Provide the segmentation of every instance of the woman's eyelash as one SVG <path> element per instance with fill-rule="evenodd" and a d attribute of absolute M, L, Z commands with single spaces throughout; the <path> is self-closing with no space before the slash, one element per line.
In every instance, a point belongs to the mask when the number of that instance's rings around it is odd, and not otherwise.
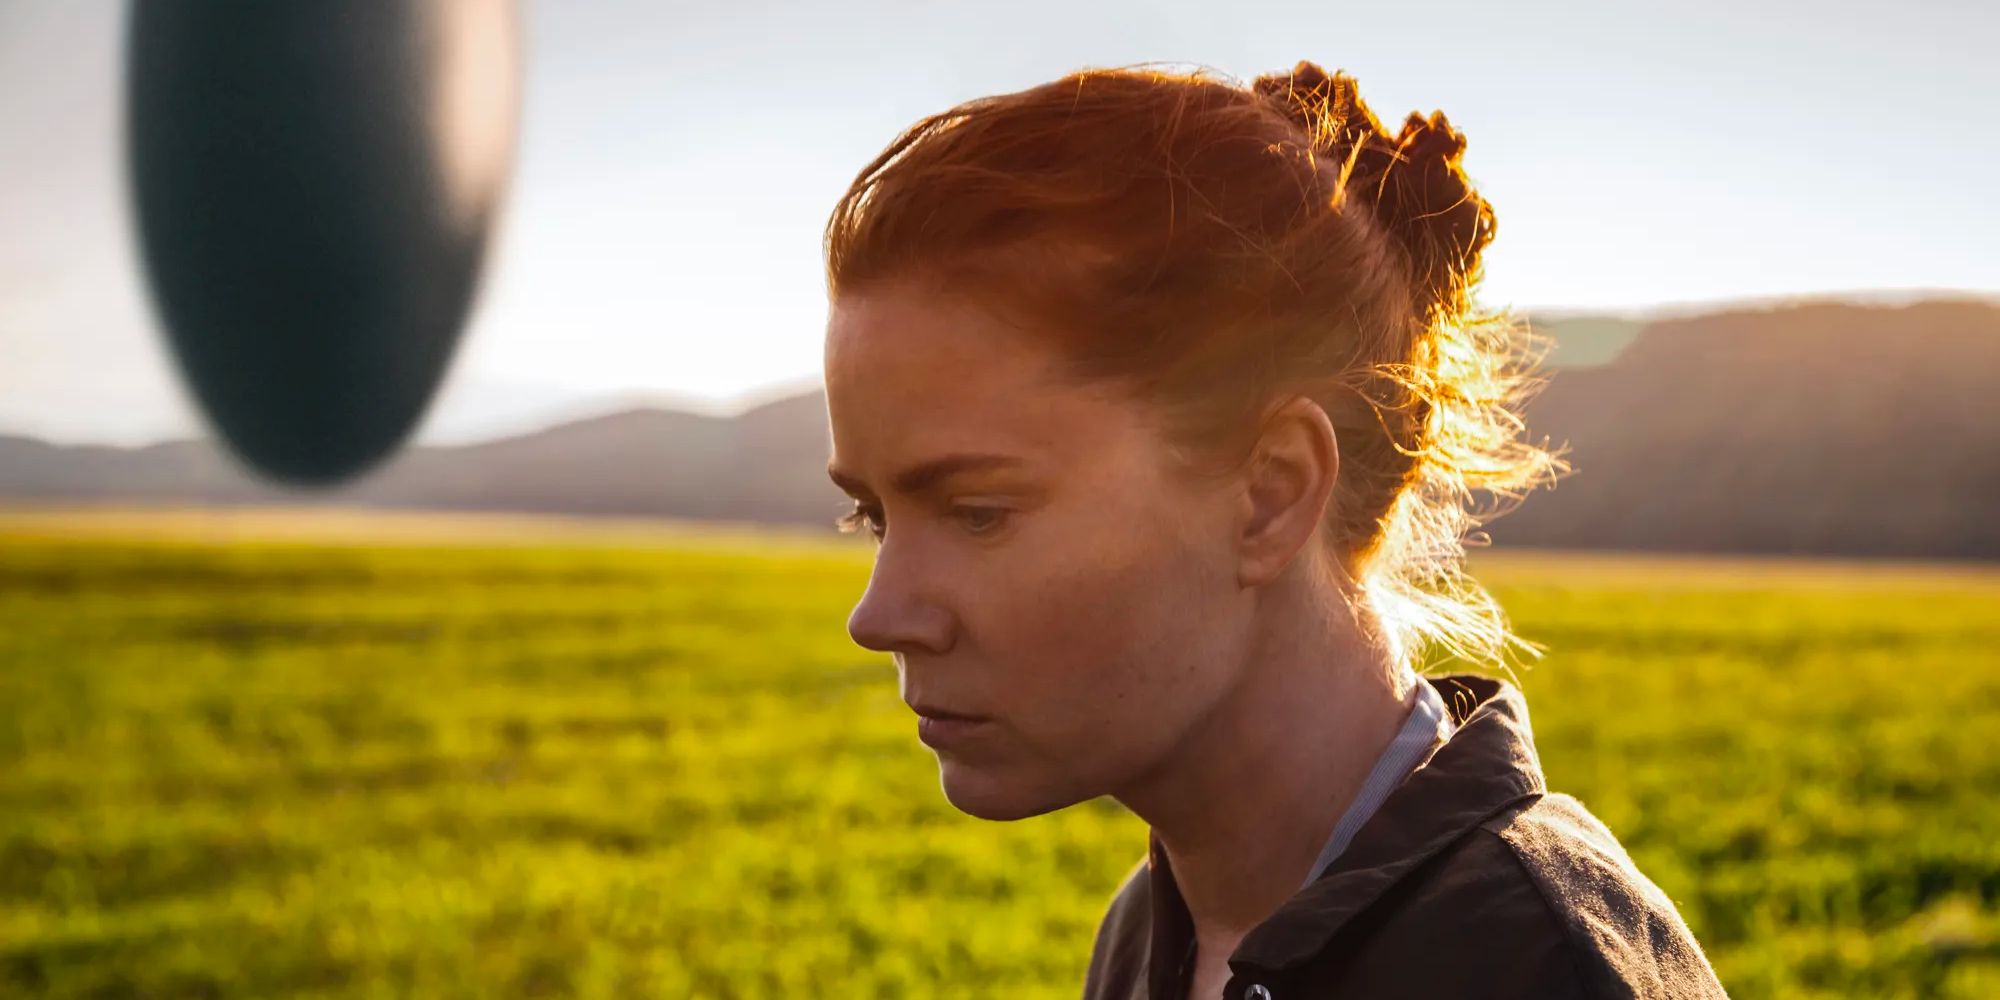
<path fill-rule="evenodd" d="M 1005 508 L 976 506 L 963 506 L 956 509 L 961 522 L 966 524 L 967 528 L 975 534 L 984 534 L 997 530 L 1004 521 L 1009 512 Z M 983 519 L 977 524 L 973 523 L 972 518 Z"/>
<path fill-rule="evenodd" d="M 843 533 L 857 533 L 865 528 L 875 533 L 875 519 L 873 510 L 857 504 L 854 508 L 837 519 L 834 525 Z"/>
<path fill-rule="evenodd" d="M 954 513 L 973 534 L 986 534 L 998 529 L 1011 512 L 1000 507 L 962 506 L 955 509 Z M 836 519 L 834 526 L 843 533 L 857 533 L 865 529 L 879 538 L 883 532 L 880 515 L 875 509 L 857 503 L 854 508 Z"/>

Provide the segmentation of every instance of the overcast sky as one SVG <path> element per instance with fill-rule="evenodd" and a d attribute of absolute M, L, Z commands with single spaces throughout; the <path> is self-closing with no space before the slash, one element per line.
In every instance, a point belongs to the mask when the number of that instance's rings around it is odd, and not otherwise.
<path fill-rule="evenodd" d="M 828 210 L 861 165 L 914 118 L 970 97 L 1031 86 L 1083 66 L 1158 61 L 1204 64 L 1246 78 L 1308 59 L 1352 72 L 1382 118 L 1441 107 L 1469 137 L 1468 169 L 1500 214 L 1483 297 L 1499 305 L 1622 309 L 1751 297 L 1911 288 L 2000 291 L 2000 199 L 1992 175 L 2000 156 L 2000 20 L 1990 0 L 1494 3 L 1264 3 L 916 2 L 676 4 L 652 0 L 527 0 L 528 56 L 519 162 L 478 308 L 419 439 L 460 441 L 648 399 L 721 413 L 816 381 L 825 311 L 818 238 Z M 71 442 L 137 443 L 201 433 L 202 423 L 174 379 L 135 272 L 118 139 L 122 4 L 113 0 L 0 0 L 0 430 Z"/>

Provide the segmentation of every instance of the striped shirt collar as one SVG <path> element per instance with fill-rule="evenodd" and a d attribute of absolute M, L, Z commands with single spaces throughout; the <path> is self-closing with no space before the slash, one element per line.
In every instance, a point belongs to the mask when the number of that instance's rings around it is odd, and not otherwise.
<path fill-rule="evenodd" d="M 1345 849 L 1359 830 L 1401 782 L 1425 763 L 1452 734 L 1456 727 L 1442 696 L 1433 685 L 1412 671 L 1406 671 L 1406 681 L 1413 690 L 1413 704 L 1402 726 L 1378 759 L 1352 802 L 1339 819 L 1301 887 L 1311 886 Z"/>

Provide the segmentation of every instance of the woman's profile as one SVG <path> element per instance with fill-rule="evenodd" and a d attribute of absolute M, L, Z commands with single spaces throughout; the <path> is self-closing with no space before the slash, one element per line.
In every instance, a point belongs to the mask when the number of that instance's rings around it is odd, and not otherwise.
<path fill-rule="evenodd" d="M 1564 469 L 1558 454 L 1527 442 L 1518 407 L 1534 384 L 1532 334 L 1471 300 L 1495 217 L 1462 170 L 1464 139 L 1439 112 L 1385 131 L 1346 77 L 1303 63 L 1244 85 L 1207 71 L 1087 70 L 1019 92 L 976 99 L 918 121 L 862 170 L 828 221 L 825 371 L 833 450 L 829 470 L 878 542 L 870 580 L 847 625 L 856 643 L 891 654 L 950 803 L 973 817 L 1016 820 L 1108 794 L 1150 825 L 1148 853 L 1111 900 L 1090 951 L 1085 998 L 1492 997 L 1709 997 L 1724 993 L 1675 907 L 1580 802 L 1545 788 L 1521 691 L 1478 674 L 1422 675 L 1427 652 L 1500 666 L 1533 646 L 1513 635 L 1500 606 L 1464 571 L 1465 538 L 1485 518 L 1474 493 L 1512 500 Z"/>

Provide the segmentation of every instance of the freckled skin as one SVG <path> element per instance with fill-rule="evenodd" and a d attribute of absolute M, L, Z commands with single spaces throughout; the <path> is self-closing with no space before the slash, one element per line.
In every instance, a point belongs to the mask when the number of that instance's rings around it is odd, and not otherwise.
<path fill-rule="evenodd" d="M 1110 384 L 1078 384 L 1061 378 L 1052 349 L 968 302 L 910 283 L 895 283 L 845 294 L 831 305 L 824 368 L 833 441 L 832 463 L 864 506 L 878 508 L 883 532 L 871 578 L 847 625 L 858 645 L 894 654 L 903 699 L 998 720 L 979 740 L 938 752 L 943 791 L 956 808 L 987 820 L 1031 817 L 1127 787 L 1152 773 L 1242 678 L 1253 602 L 1238 580 L 1230 538 L 1241 503 L 1228 484 L 1197 479 L 1178 465 L 1148 406 Z M 899 471 L 960 451 L 1013 456 L 1019 468 L 965 472 L 920 495 L 900 495 L 891 485 Z M 958 504 L 1007 509 L 997 527 L 973 531 Z"/>

